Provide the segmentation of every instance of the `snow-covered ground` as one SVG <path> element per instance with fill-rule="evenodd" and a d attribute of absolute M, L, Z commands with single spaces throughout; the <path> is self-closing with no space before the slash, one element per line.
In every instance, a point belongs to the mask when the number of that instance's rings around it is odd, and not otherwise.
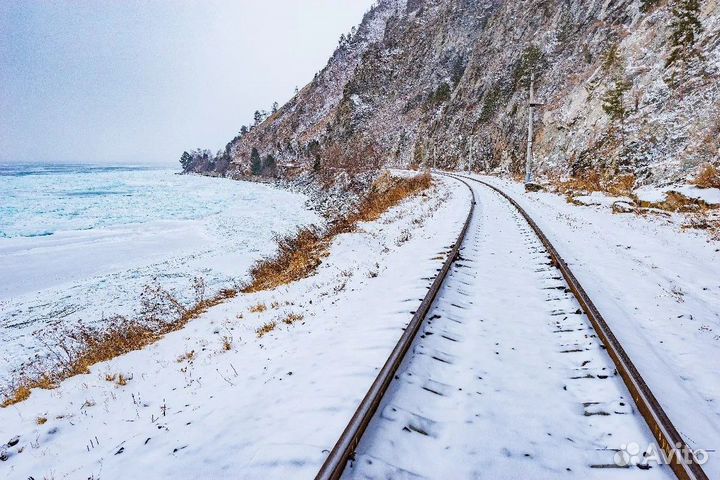
<path fill-rule="evenodd" d="M 613 214 L 608 205 L 578 206 L 568 204 L 563 197 L 548 193 L 524 193 L 522 185 L 492 177 L 477 177 L 500 187 L 518 201 L 536 221 L 568 263 L 644 377 L 675 425 L 691 448 L 715 450 L 705 468 L 712 479 L 720 477 L 720 400 L 720 242 L 711 241 L 703 231 L 681 230 L 682 221 L 676 216 L 641 216 L 630 214 Z"/>
<path fill-rule="evenodd" d="M 267 292 L 241 295 L 208 311 L 185 328 L 142 350 L 94 366 L 90 374 L 70 378 L 54 390 L 35 390 L 28 400 L 0 410 L 0 478 L 313 478 L 421 301 L 462 226 L 469 207 L 469 193 L 458 181 L 439 177 L 433 190 L 390 210 L 377 221 L 337 237 L 316 275 Z M 616 377 L 603 378 L 610 367 L 607 358 L 592 338 L 587 338 L 580 318 L 553 316 L 560 324 L 553 330 L 543 314 L 572 311 L 577 305 L 557 287 L 536 241 L 511 208 L 488 192 L 479 193 L 475 235 L 464 248 L 463 260 L 452 271 L 457 295 L 434 306 L 449 322 L 433 318 L 415 352 L 437 347 L 441 334 L 458 341 L 458 360 L 452 368 L 456 386 L 464 389 L 447 397 L 466 401 L 445 410 L 444 425 L 416 422 L 417 428 L 437 434 L 413 446 L 414 455 L 423 455 L 406 470 L 425 465 L 435 469 L 430 449 L 420 443 L 444 439 L 464 448 L 449 456 L 457 473 L 471 467 L 467 459 L 474 444 L 483 450 L 483 466 L 499 476 L 524 465 L 523 473 L 538 478 L 583 476 L 650 478 L 664 475 L 668 469 L 605 469 L 587 471 L 588 464 L 610 464 L 610 450 L 626 442 L 648 443 L 647 430 L 624 398 L 626 392 Z M 576 273 L 692 448 L 718 449 L 719 244 L 709 242 L 702 232 L 683 232 L 666 218 L 613 215 L 608 205 L 580 207 L 548 193 L 525 194 L 517 184 L 489 178 L 515 196 L 537 220 Z M 457 320 L 461 309 L 482 320 L 465 332 Z M 410 406 L 420 408 L 442 399 L 425 389 L 428 398 L 409 396 Z M 467 409 L 478 409 L 471 419 L 482 433 L 457 437 L 446 432 L 468 432 Z M 453 384 L 428 377 L 423 385 L 437 393 Z M 719 476 L 714 452 L 705 468 L 712 478 Z M 380 456 L 365 444 L 358 459 Z M 470 275 L 467 265 L 476 260 L 480 271 Z M 271 324 L 270 332 L 259 338 L 256 330 Z M 523 291 L 523 303 L 507 285 Z M 538 293 L 537 281 L 549 288 Z M 403 412 L 405 420 L 421 420 Z M 563 437 L 557 444 L 545 437 Z M 359 475 L 376 469 L 350 471 Z"/>
<path fill-rule="evenodd" d="M 712 205 L 716 205 L 720 204 L 720 189 L 716 188 L 699 188 L 693 185 L 675 185 L 663 187 L 645 186 L 638 189 L 635 192 L 639 200 L 653 203 L 665 201 L 668 192 L 677 192 L 689 198 L 703 201 L 708 204 Z"/>
<path fill-rule="evenodd" d="M 215 308 L 150 347 L 95 366 L 90 374 L 73 377 L 54 390 L 34 391 L 28 400 L 0 410 L 0 443 L 18 437 L 4 448 L 7 459 L 0 463 L 0 477 L 14 479 L 51 477 L 56 478 L 312 478 L 416 309 L 463 224 L 469 205 L 469 192 L 454 181 L 441 179 L 434 190 L 408 201 L 355 232 L 338 236 L 316 275 L 272 291 L 240 296 Z M 276 328 L 260 339 L 256 329 L 274 320 Z M 291 313 L 303 317 L 290 325 L 283 322 Z M 118 385 L 119 373 L 128 379 L 126 385 Z M 252 313 L 258 304 L 267 307 L 264 311 Z"/>
<path fill-rule="evenodd" d="M 210 293 L 242 280 L 252 262 L 274 251 L 274 234 L 292 231 L 298 224 L 321 222 L 320 218 L 305 208 L 306 197 L 259 184 L 195 176 L 178 176 L 172 170 L 123 167 L 56 166 L 23 166 L 0 168 L 0 341 L 3 347 L 0 357 L 0 378 L 37 352 L 44 351 L 33 332 L 57 323 L 71 324 L 79 320 L 92 324 L 114 315 L 130 315 L 139 306 L 138 295 L 146 285 L 158 284 L 167 289 L 174 289 L 182 300 L 192 300 L 190 283 L 195 276 L 204 278 Z"/>

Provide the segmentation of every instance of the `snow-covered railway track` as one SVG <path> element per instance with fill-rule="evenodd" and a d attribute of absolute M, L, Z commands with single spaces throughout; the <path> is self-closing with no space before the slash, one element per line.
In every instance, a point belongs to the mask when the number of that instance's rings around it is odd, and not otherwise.
<path fill-rule="evenodd" d="M 474 194 L 466 224 L 426 297 L 316 478 L 511 478 L 555 478 L 562 476 L 589 478 L 671 478 L 672 472 L 665 466 L 642 469 L 634 466 L 620 467 L 615 462 L 620 447 L 631 442 L 646 446 L 654 437 L 662 448 L 682 440 L 631 363 L 584 291 L 540 229 L 512 199 L 490 185 L 464 182 Z M 678 459 L 671 467 L 679 479 L 707 479 L 699 465 Z"/>

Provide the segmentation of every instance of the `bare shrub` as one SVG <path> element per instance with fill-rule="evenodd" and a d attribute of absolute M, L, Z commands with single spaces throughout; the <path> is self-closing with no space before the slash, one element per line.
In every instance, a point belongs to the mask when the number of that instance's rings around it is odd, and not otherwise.
<path fill-rule="evenodd" d="M 400 246 L 410 240 L 411 236 L 410 230 L 404 229 L 400 234 L 395 243 L 396 243 L 397 246 Z"/>
<path fill-rule="evenodd" d="M 155 322 L 161 322 L 184 315 L 186 311 L 185 307 L 172 292 L 168 291 L 158 284 L 147 285 L 140 294 L 140 317 Z"/>
<path fill-rule="evenodd" d="M 194 293 L 195 299 L 195 303 L 198 304 L 205 300 L 206 288 L 206 283 L 204 278 L 199 276 L 193 278 L 192 283 L 192 288 Z"/>

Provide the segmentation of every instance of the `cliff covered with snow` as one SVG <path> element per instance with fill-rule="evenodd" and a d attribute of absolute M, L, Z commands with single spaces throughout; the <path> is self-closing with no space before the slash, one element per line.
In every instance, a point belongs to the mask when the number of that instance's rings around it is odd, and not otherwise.
<path fill-rule="evenodd" d="M 527 139 L 527 107 L 529 74 L 536 73 L 537 96 L 544 104 L 537 115 L 535 145 L 539 173 L 550 175 L 580 175 L 587 170 L 634 173 L 641 183 L 661 183 L 686 177 L 704 162 L 719 162 L 720 114 L 720 5 L 719 0 L 505 0 L 381 0 L 364 18 L 354 35 L 342 41 L 324 69 L 283 107 L 230 142 L 222 155 L 189 161 L 186 170 L 238 178 L 261 170 L 268 158 L 271 174 L 299 170 L 332 171 L 336 168 L 359 168 L 381 164 L 399 166 L 426 165 L 515 174 L 522 170 Z"/>

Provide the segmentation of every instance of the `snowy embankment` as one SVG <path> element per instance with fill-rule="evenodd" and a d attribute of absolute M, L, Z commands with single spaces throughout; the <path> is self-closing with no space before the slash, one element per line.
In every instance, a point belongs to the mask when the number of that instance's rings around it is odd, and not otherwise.
<path fill-rule="evenodd" d="M 563 197 L 548 193 L 524 193 L 522 185 L 492 177 L 476 177 L 498 186 L 508 193 L 528 211 L 568 263 L 691 448 L 720 450 L 720 383 L 717 378 L 720 358 L 720 242 L 710 241 L 704 232 L 680 229 L 681 222 L 670 216 L 641 216 L 630 214 L 613 214 L 608 205 L 580 206 L 568 204 Z M 719 471 L 717 453 L 711 453 L 707 471 Z"/>
<path fill-rule="evenodd" d="M 240 296 L 214 308 L 179 331 L 170 334 L 152 346 L 94 366 L 91 373 L 70 378 L 54 390 L 36 390 L 28 400 L 0 410 L 0 441 L 12 440 L 5 446 L 0 471 L 7 478 L 131 478 L 312 478 L 358 404 L 420 302 L 463 224 L 469 207 L 469 192 L 452 180 L 438 179 L 432 190 L 408 200 L 357 231 L 337 236 L 316 275 L 270 291 Z M 257 331 L 265 327 L 269 332 L 259 338 Z"/>

